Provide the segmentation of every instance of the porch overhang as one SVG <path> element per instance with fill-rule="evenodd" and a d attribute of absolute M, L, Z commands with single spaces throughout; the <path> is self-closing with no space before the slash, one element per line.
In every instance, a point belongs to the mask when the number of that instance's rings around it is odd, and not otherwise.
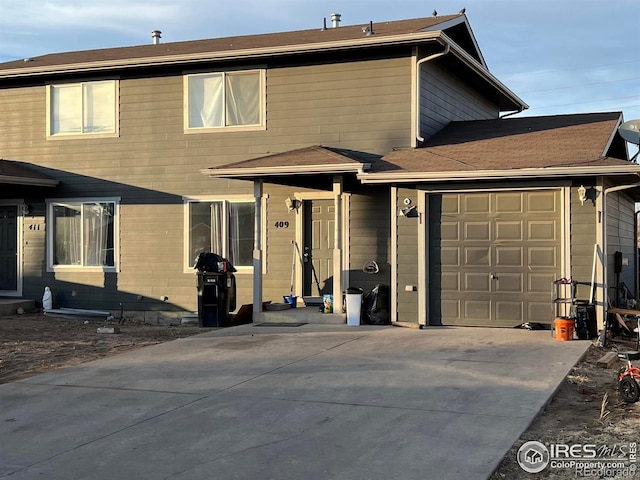
<path fill-rule="evenodd" d="M 52 178 L 37 171 L 26 164 L 8 160 L 0 159 L 0 185 L 14 185 L 35 186 L 54 187 L 59 184 L 59 180 Z"/>
<path fill-rule="evenodd" d="M 209 177 L 245 180 L 254 180 L 268 178 L 276 184 L 278 178 L 305 177 L 321 175 L 325 175 L 331 178 L 336 175 L 344 175 L 349 174 L 356 176 L 364 173 L 371 168 L 371 162 L 367 159 L 370 155 L 363 153 L 321 146 L 313 146 L 304 148 L 260 157 L 236 163 L 203 169 L 201 173 Z"/>

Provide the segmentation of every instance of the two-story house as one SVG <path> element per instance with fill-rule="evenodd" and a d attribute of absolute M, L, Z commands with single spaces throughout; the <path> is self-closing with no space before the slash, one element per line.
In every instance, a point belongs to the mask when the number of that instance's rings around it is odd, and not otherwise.
<path fill-rule="evenodd" d="M 551 322 L 550 283 L 558 277 L 572 277 L 594 283 L 594 297 L 602 306 L 608 297 L 606 285 L 621 277 L 632 290 L 637 286 L 634 203 L 640 166 L 629 162 L 626 145 L 616 130 L 622 120 L 620 113 L 501 119 L 528 106 L 490 73 L 464 13 L 400 21 L 343 26 L 291 32 L 53 54 L 0 64 L 0 167 L 1 295 L 40 298 L 45 285 L 53 290 L 55 306 L 146 312 L 194 311 L 197 303 L 193 263 L 199 251 L 215 251 L 237 267 L 238 305 L 251 302 L 258 313 L 264 300 L 282 301 L 282 295 L 312 296 L 333 291 L 336 297 L 347 287 L 390 286 L 391 319 L 428 325 L 448 324 L 513 326 L 527 321 Z M 626 260 L 622 272 L 613 272 L 611 257 L 620 250 Z"/>

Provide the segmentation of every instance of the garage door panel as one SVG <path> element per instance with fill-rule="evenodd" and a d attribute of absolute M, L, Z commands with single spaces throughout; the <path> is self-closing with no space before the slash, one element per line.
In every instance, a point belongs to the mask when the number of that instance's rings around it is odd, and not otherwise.
<path fill-rule="evenodd" d="M 442 266 L 460 267 L 460 249 L 457 247 L 442 247 L 440 261 Z"/>
<path fill-rule="evenodd" d="M 464 207 L 464 213 L 490 213 L 490 194 L 484 194 L 462 195 L 462 200 Z"/>
<path fill-rule="evenodd" d="M 485 273 L 465 273 L 464 276 L 465 280 L 464 284 L 466 292 L 490 292 L 490 288 L 491 289 L 489 276 Z"/>
<path fill-rule="evenodd" d="M 523 213 L 523 201 L 521 193 L 510 193 L 495 193 L 495 211 L 498 213 Z"/>
<path fill-rule="evenodd" d="M 490 222 L 465 222 L 464 227 L 464 233 L 465 231 L 464 239 L 467 241 L 486 241 L 490 240 Z"/>
<path fill-rule="evenodd" d="M 556 191 L 539 191 L 535 192 L 530 192 L 526 193 L 527 205 L 527 213 L 547 213 L 556 214 L 559 210 L 557 203 L 559 197 Z"/>
<path fill-rule="evenodd" d="M 453 319 L 460 319 L 460 300 L 442 300 L 440 307 L 441 307 L 442 318 Z"/>
<path fill-rule="evenodd" d="M 506 322 L 515 325 L 523 323 L 523 306 L 522 302 L 502 301 L 498 300 L 495 302 L 496 320 L 501 323 Z"/>
<path fill-rule="evenodd" d="M 441 278 L 441 288 L 443 292 L 456 292 L 460 290 L 460 273 L 456 272 L 443 272 Z"/>
<path fill-rule="evenodd" d="M 444 241 L 457 241 L 460 239 L 459 228 L 459 224 L 456 222 L 442 222 L 441 227 L 441 239 Z"/>
<path fill-rule="evenodd" d="M 488 324 L 491 319 L 491 301 L 475 300 L 466 300 L 464 303 L 464 312 L 465 320 Z"/>
<path fill-rule="evenodd" d="M 456 194 L 452 194 L 448 195 L 442 196 L 442 215 L 452 214 L 456 215 L 460 213 L 460 205 L 459 203 L 460 199 L 460 195 Z"/>
<path fill-rule="evenodd" d="M 523 254 L 522 247 L 509 247 L 499 246 L 495 248 L 496 254 L 495 265 L 499 267 L 523 267 Z"/>
<path fill-rule="evenodd" d="M 468 247 L 464 249 L 464 265 L 469 267 L 478 266 L 489 266 L 490 264 L 489 255 L 490 257 L 490 246 L 482 247 Z"/>
<path fill-rule="evenodd" d="M 524 293 L 523 283 L 524 284 L 523 274 L 518 274 L 500 273 L 497 280 L 496 279 L 495 288 L 497 293 Z"/>
<path fill-rule="evenodd" d="M 523 241 L 523 226 L 521 221 L 495 221 L 496 235 L 496 241 L 514 241 L 519 242 Z"/>

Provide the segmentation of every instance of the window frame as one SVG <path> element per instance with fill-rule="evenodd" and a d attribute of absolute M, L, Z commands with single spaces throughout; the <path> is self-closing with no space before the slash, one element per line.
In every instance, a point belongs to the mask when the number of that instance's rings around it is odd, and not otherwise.
<path fill-rule="evenodd" d="M 119 228 L 120 220 L 120 207 L 121 197 L 80 197 L 78 198 L 54 198 L 45 200 L 46 206 L 46 254 L 47 272 L 120 272 L 120 254 L 119 250 L 120 238 Z M 95 266 L 72 265 L 54 264 L 55 250 L 54 206 L 75 205 L 81 206 L 90 203 L 114 203 L 113 246 L 114 266 Z"/>
<path fill-rule="evenodd" d="M 46 136 L 47 140 L 65 139 L 98 138 L 108 138 L 119 137 L 120 131 L 119 113 L 120 97 L 120 80 L 117 78 L 102 78 L 98 80 L 88 80 L 50 83 L 46 85 Z M 52 133 L 53 119 L 53 89 L 57 87 L 74 86 L 80 86 L 83 90 L 85 85 L 102 82 L 112 82 L 114 91 L 114 103 L 113 108 L 114 130 L 111 132 L 89 132 L 57 133 Z M 81 105 L 81 116 L 83 119 L 82 124 L 84 124 L 83 109 Z"/>
<path fill-rule="evenodd" d="M 184 133 L 190 134 L 220 132 L 239 131 L 255 131 L 266 130 L 266 69 L 263 67 L 254 67 L 256 68 L 238 69 L 214 70 L 187 72 L 183 73 L 183 121 Z M 253 73 L 258 73 L 259 79 L 259 98 L 258 102 L 259 114 L 259 123 L 250 125 L 230 125 L 199 127 L 190 127 L 190 102 L 189 79 L 193 77 L 219 74 L 223 74 L 223 88 L 226 88 L 226 75 L 237 73 Z M 223 99 L 224 118 L 226 123 L 226 95 Z"/>
<path fill-rule="evenodd" d="M 253 203 L 255 208 L 255 198 L 250 195 L 228 195 L 226 196 L 197 196 L 183 197 L 184 207 L 184 238 L 183 243 L 184 247 L 183 256 L 184 273 L 192 273 L 196 272 L 194 268 L 195 259 L 190 258 L 190 203 L 210 203 L 217 202 L 240 203 Z M 262 245 L 265 246 L 266 234 L 266 204 L 267 196 L 263 196 L 261 201 L 262 209 L 261 215 L 262 223 Z M 237 270 L 236 274 L 253 274 L 254 269 L 253 265 L 249 266 L 240 266 L 233 264 Z M 226 258 L 228 250 L 228 232 L 224 232 L 227 239 L 225 246 L 225 252 L 220 255 Z M 263 273 L 266 272 L 266 255 L 263 255 Z M 254 243 L 255 241 L 255 231 L 254 233 Z"/>

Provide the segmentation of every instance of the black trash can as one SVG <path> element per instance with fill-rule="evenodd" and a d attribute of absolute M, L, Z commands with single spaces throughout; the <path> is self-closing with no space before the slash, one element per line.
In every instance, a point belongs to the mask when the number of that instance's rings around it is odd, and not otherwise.
<path fill-rule="evenodd" d="M 226 327 L 231 325 L 230 312 L 236 309 L 236 286 L 235 277 L 233 273 L 236 269 L 225 259 L 213 253 L 206 252 L 199 255 L 195 267 L 197 271 L 198 315 L 198 323 L 200 327 Z"/>
<path fill-rule="evenodd" d="M 200 327 L 226 327 L 230 325 L 230 312 L 235 309 L 235 276 L 230 272 L 197 272 L 197 279 L 198 305 L 198 323 Z"/>

